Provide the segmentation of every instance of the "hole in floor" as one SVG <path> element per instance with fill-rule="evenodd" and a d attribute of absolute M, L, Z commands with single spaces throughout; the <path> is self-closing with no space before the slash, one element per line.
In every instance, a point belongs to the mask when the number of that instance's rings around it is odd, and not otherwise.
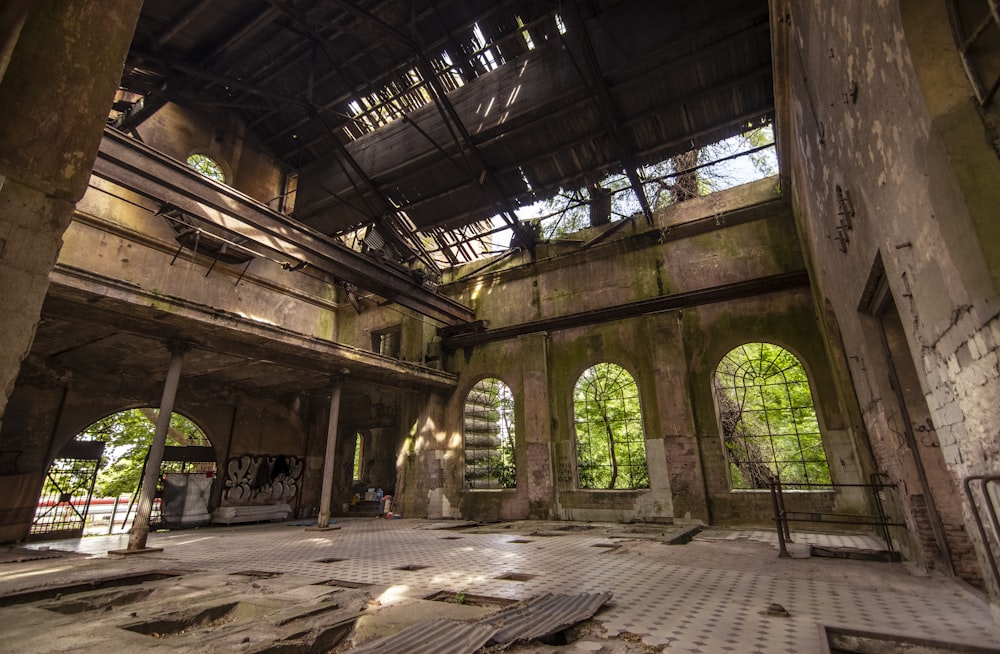
<path fill-rule="evenodd" d="M 318 582 L 310 585 L 320 585 L 331 586 L 348 589 L 354 589 L 365 588 L 372 585 L 368 583 L 356 582 L 346 580 L 334 579 Z"/>
<path fill-rule="evenodd" d="M 339 604 L 334 603 L 327 606 L 325 606 L 287 618 L 278 622 L 276 626 L 283 626 L 297 621 L 314 617 L 340 608 Z"/>
<path fill-rule="evenodd" d="M 590 525 L 572 524 L 558 527 L 556 531 L 586 531 L 594 529 L 594 527 Z"/>
<path fill-rule="evenodd" d="M 895 634 L 887 634 L 830 627 L 824 627 L 830 654 L 908 654 L 917 652 L 923 654 L 1000 654 L 1000 649 L 950 643 Z"/>
<path fill-rule="evenodd" d="M 270 579 L 281 575 L 284 573 L 278 572 L 252 570 L 229 573 L 232 575 L 245 576 L 258 579 Z"/>
<path fill-rule="evenodd" d="M 262 649 L 256 650 L 254 654 L 325 654 L 337 647 L 351 632 L 357 619 L 353 618 L 324 628 L 297 633 L 281 642 Z"/>
<path fill-rule="evenodd" d="M 395 568 L 396 570 L 411 571 L 416 571 L 428 568 L 429 566 L 424 565 L 412 564 L 409 564 Z"/>
<path fill-rule="evenodd" d="M 133 632 L 160 638 L 183 634 L 193 629 L 213 628 L 229 622 L 234 619 L 233 614 L 239 606 L 239 601 L 205 608 L 198 610 L 184 611 L 166 615 L 158 619 L 123 626 L 122 628 Z"/>
<path fill-rule="evenodd" d="M 499 580 L 505 580 L 521 582 L 527 581 L 534 578 L 536 576 L 532 574 L 513 572 L 509 572 L 493 578 Z"/>
<path fill-rule="evenodd" d="M 464 538 L 460 536 L 447 536 L 440 539 L 445 540 L 458 540 Z"/>
<path fill-rule="evenodd" d="M 69 615 L 99 610 L 110 610 L 115 607 L 129 605 L 142 600 L 149 596 L 154 590 L 150 588 L 135 588 L 131 589 L 107 591 L 43 605 L 40 607 L 55 612 Z"/>
<path fill-rule="evenodd" d="M 439 591 L 423 598 L 426 600 L 466 605 L 485 607 L 501 607 L 516 603 L 518 600 L 498 597 L 479 595 L 448 591 Z"/>
<path fill-rule="evenodd" d="M 317 560 L 314 562 L 321 563 L 333 563 L 345 561 L 348 559 L 340 558 L 333 557 L 331 558 L 326 558 Z"/>
<path fill-rule="evenodd" d="M 596 543 L 591 545 L 591 547 L 602 548 L 612 549 L 616 549 L 620 548 L 620 544 L 610 543 Z"/>
<path fill-rule="evenodd" d="M 528 539 L 515 539 L 513 540 L 507 541 L 508 543 L 517 544 L 525 544 L 530 543 L 535 541 Z"/>
<path fill-rule="evenodd" d="M 0 597 L 0 607 L 20 604 L 59 597 L 72 594 L 102 589 L 141 584 L 150 581 L 156 581 L 180 576 L 187 573 L 164 571 L 151 571 L 146 572 L 101 578 L 92 580 L 17 592 L 6 595 Z"/>

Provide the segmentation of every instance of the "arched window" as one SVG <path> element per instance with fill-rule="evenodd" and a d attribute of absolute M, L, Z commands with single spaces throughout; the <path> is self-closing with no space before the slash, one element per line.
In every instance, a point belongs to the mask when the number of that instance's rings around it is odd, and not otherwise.
<path fill-rule="evenodd" d="M 363 469 L 364 451 L 365 440 L 362 433 L 356 433 L 356 438 L 353 467 L 353 480 L 360 480 L 364 479 L 363 475 L 364 471 Z"/>
<path fill-rule="evenodd" d="M 782 482 L 805 489 L 814 489 L 830 484 L 831 479 L 807 376 L 802 365 L 794 355 L 777 345 L 759 342 L 744 344 L 730 351 L 718 365 L 715 376 L 715 394 L 723 441 L 729 466 L 732 489 L 767 489 L 770 477 L 778 476 Z"/>
<path fill-rule="evenodd" d="M 579 488 L 596 489 L 633 489 L 649 487 L 642 419 L 637 386 L 632 376 L 623 367 L 610 363 L 600 363 L 584 371 L 573 390 Z"/>
<path fill-rule="evenodd" d="M 509 387 L 497 378 L 487 378 L 478 382 L 472 389 L 466 399 L 464 410 L 465 486 L 474 489 L 493 489 L 514 488 L 516 484 L 514 410 L 513 396 Z"/>
<path fill-rule="evenodd" d="M 211 158 L 203 154 L 196 153 L 190 155 L 186 161 L 187 165 L 206 177 L 223 184 L 227 183 L 226 175 L 220 164 Z"/>

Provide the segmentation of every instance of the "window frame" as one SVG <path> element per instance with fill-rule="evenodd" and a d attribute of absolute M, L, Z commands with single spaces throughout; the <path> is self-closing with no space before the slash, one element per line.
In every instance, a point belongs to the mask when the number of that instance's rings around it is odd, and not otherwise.
<path fill-rule="evenodd" d="M 519 404 L 512 388 L 500 376 L 486 375 L 477 380 L 469 389 L 462 403 L 462 451 L 463 489 L 469 491 L 496 491 L 513 490 L 517 488 L 518 467 L 517 463 L 518 453 L 517 425 Z M 500 436 L 496 447 L 475 446 L 470 448 L 470 432 L 469 428 L 470 408 L 470 399 L 483 384 L 491 381 L 496 382 L 499 386 L 495 399 L 502 406 L 498 407 L 499 416 L 496 422 Z M 482 478 L 478 475 L 470 476 L 470 467 L 474 472 L 484 469 L 480 466 L 470 466 L 469 459 L 470 450 L 485 452 L 497 451 L 501 461 L 495 474 L 487 474 L 485 486 L 476 484 L 471 479 Z M 479 414 L 472 418 L 481 418 Z M 490 393 L 493 391 L 478 391 Z"/>
<path fill-rule="evenodd" d="M 218 183 L 228 185 L 231 176 L 226 165 L 218 159 L 207 154 L 201 151 L 194 151 L 189 154 L 185 160 L 185 165 L 204 177 Z M 218 169 L 218 176 L 209 172 L 212 167 Z"/>
<path fill-rule="evenodd" d="M 731 492 L 767 491 L 770 477 L 778 475 L 783 486 L 789 489 L 813 492 L 828 492 L 833 489 L 833 479 L 821 415 L 816 404 L 813 379 L 802 358 L 790 348 L 772 341 L 756 340 L 741 343 L 727 350 L 717 363 L 711 375 L 712 393 L 720 441 L 725 459 L 728 483 Z M 801 370 L 803 379 L 788 381 L 786 373 L 794 368 L 788 366 L 768 374 L 766 380 L 782 374 L 783 382 L 744 384 L 742 389 L 783 386 L 788 403 L 780 408 L 768 408 L 763 390 L 758 391 L 762 402 L 747 410 L 747 395 L 744 395 L 744 406 L 735 408 L 739 411 L 737 426 L 729 428 L 746 430 L 744 415 L 751 412 L 763 415 L 767 433 L 743 436 L 743 450 L 749 456 L 741 462 L 750 470 L 750 477 L 765 477 L 763 470 L 752 471 L 754 466 L 767 466 L 767 478 L 757 482 L 737 481 L 736 472 L 741 480 L 747 476 L 747 470 L 739 470 L 742 464 L 733 455 L 739 453 L 727 442 L 726 427 L 720 393 L 732 391 L 728 401 L 739 402 L 735 387 L 720 387 L 720 375 L 725 374 L 735 379 L 736 374 L 745 364 L 739 365 L 723 374 L 722 368 L 735 352 L 753 345 L 767 345 L 782 351 L 769 360 L 765 372 L 782 357 L 788 355 Z M 776 432 L 771 430 L 771 413 L 785 414 L 790 412 L 792 432 Z M 775 445 L 775 439 L 794 437 L 796 458 L 786 454 L 783 458 L 778 458 L 779 447 Z M 811 406 L 797 405 L 792 400 L 790 386 L 805 384 Z M 749 459 L 750 443 L 767 440 L 764 448 L 771 453 L 771 458 Z M 793 481 L 780 474 L 790 466 L 799 468 L 804 481 Z M 815 431 L 799 430 L 799 422 L 811 419 L 803 414 L 810 411 Z M 826 476 L 811 478 L 810 468 L 822 464 Z M 806 458 L 808 449 L 818 451 L 822 458 Z M 803 447 L 803 436 L 815 442 Z M 750 370 L 744 376 L 759 375 L 759 371 Z"/>
<path fill-rule="evenodd" d="M 602 360 L 586 366 L 578 375 L 573 385 L 570 398 L 570 405 L 573 439 L 574 483 L 578 490 L 591 492 L 596 491 L 631 492 L 648 490 L 653 487 L 649 469 L 644 405 L 638 380 L 629 368 L 613 360 Z M 634 399 L 638 406 L 636 415 L 626 418 L 627 423 L 638 428 L 639 439 L 632 438 L 624 442 L 630 461 L 626 466 L 627 478 L 632 480 L 628 486 L 618 486 L 616 473 L 612 472 L 610 482 L 614 487 L 587 486 L 581 483 L 581 469 L 584 462 L 582 458 L 580 422 L 577 412 L 578 403 L 577 398 L 578 388 L 588 372 L 603 365 L 615 366 L 628 376 L 635 391 Z M 634 443 L 638 444 L 641 451 L 641 464 L 631 462 Z M 641 467 L 638 484 L 633 469 Z M 605 467 L 614 468 L 615 463 L 610 463 Z M 618 456 L 617 446 L 614 453 Z"/>

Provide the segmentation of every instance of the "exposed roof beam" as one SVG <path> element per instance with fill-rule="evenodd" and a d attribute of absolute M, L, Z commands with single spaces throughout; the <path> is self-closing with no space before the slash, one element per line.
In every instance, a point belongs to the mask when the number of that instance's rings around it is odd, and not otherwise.
<path fill-rule="evenodd" d="M 432 91 L 432 97 L 446 125 L 453 136 L 463 155 L 467 152 L 472 155 L 481 172 L 481 181 L 487 182 L 490 189 L 502 204 L 505 210 L 499 213 L 509 225 L 520 244 L 534 252 L 535 240 L 531 232 L 522 226 L 518 220 L 510 200 L 500 187 L 472 137 L 449 99 L 433 67 L 418 44 L 393 26 L 346 0 L 333 0 L 334 3 L 387 33 L 401 46 L 409 49 L 416 56 L 417 64 L 425 83 L 429 84 Z M 451 129 L 458 131 L 458 137 Z"/>
<path fill-rule="evenodd" d="M 620 123 L 616 117 L 607 82 L 604 77 L 584 20 L 580 14 L 577 0 L 572 0 L 565 5 L 567 9 L 566 16 L 569 20 L 570 26 L 569 35 L 576 35 L 583 51 L 586 70 L 580 72 L 584 84 L 592 86 L 595 98 L 612 137 L 613 143 L 626 175 L 649 225 L 653 226 L 653 213 L 637 171 L 638 167 L 627 143 Z M 574 62 L 571 51 L 567 50 Z"/>
<path fill-rule="evenodd" d="M 170 40 L 194 21 L 201 13 L 205 9 L 211 4 L 211 0 L 197 0 L 191 4 L 181 13 L 163 30 L 154 37 L 154 41 L 157 48 L 161 48 Z"/>
<path fill-rule="evenodd" d="M 450 350 L 518 337 L 526 334 L 555 331 L 634 317 L 657 312 L 674 310 L 805 287 L 809 285 L 808 271 L 800 270 L 699 289 L 671 294 L 610 307 L 545 319 L 463 335 L 449 336 L 449 328 L 440 328 L 442 349 Z"/>
<path fill-rule="evenodd" d="M 307 264 L 340 280 L 346 281 L 448 325 L 474 320 L 474 312 L 456 301 L 426 288 L 405 272 L 389 268 L 281 214 L 277 213 L 236 191 L 200 176 L 183 165 L 112 129 L 106 129 L 94 168 L 94 174 L 159 202 L 168 202 L 190 215 L 254 242 L 260 246 Z"/>

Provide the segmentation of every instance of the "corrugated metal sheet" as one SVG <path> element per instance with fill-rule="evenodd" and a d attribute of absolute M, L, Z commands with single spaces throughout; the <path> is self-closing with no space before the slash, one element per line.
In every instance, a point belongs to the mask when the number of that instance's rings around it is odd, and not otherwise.
<path fill-rule="evenodd" d="M 436 620 L 418 623 L 387 637 L 350 650 L 354 654 L 384 654 L 404 652 L 408 654 L 469 654 L 488 644 L 504 645 L 522 641 L 529 641 L 553 635 L 593 616 L 613 596 L 610 592 L 567 595 L 547 594 L 513 605 L 476 623 L 467 623 L 450 620 Z"/>
<path fill-rule="evenodd" d="M 497 630 L 496 626 L 474 623 L 467 623 L 448 620 L 435 620 L 415 624 L 393 635 L 350 650 L 354 654 L 397 654 L 403 652 L 407 654 L 470 654 L 484 645 Z"/>
<path fill-rule="evenodd" d="M 592 617 L 612 596 L 612 592 L 602 592 L 567 596 L 547 594 L 540 596 L 522 604 L 515 605 L 495 615 L 484 619 L 481 623 L 495 626 L 498 630 L 490 639 L 491 643 L 502 644 L 539 639 L 555 634 Z"/>

